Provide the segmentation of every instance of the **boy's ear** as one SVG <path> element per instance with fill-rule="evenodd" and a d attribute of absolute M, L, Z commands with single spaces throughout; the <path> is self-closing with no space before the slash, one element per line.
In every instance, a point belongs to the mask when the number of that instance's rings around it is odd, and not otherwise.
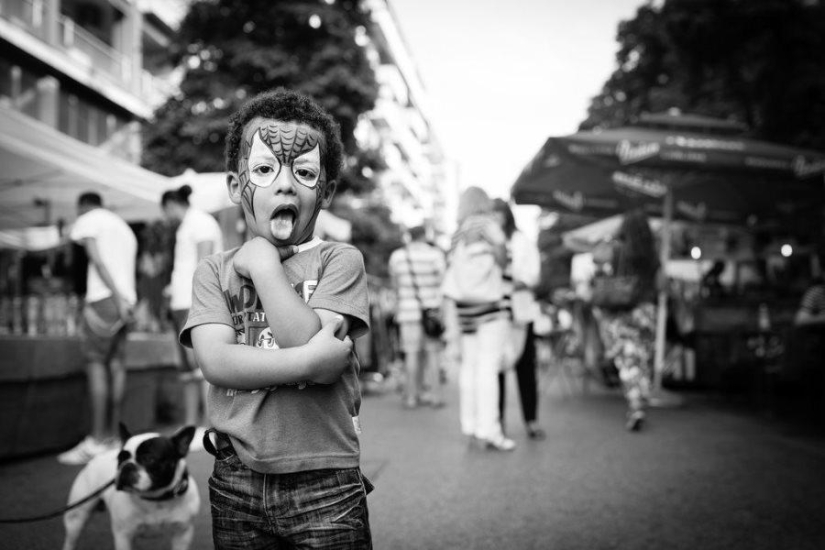
<path fill-rule="evenodd" d="M 337 188 L 337 180 L 331 180 L 324 186 L 321 191 L 322 195 L 321 206 L 322 209 L 327 209 L 330 205 L 334 196 L 335 192 Z"/>
<path fill-rule="evenodd" d="M 226 181 L 229 197 L 232 203 L 239 205 L 241 204 L 241 187 L 240 180 L 236 172 L 228 172 Z"/>

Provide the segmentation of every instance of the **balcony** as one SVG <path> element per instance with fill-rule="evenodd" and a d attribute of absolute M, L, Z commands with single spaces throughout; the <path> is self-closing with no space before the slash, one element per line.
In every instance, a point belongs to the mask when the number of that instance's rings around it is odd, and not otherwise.
<path fill-rule="evenodd" d="M 64 14 L 49 14 L 44 0 L 0 0 L 0 19 L 8 22 L 1 36 L 19 48 L 75 80 L 100 92 L 114 102 L 142 117 L 149 117 L 153 108 L 170 94 L 170 86 L 144 70 L 137 68 L 133 57 L 108 44 Z"/>

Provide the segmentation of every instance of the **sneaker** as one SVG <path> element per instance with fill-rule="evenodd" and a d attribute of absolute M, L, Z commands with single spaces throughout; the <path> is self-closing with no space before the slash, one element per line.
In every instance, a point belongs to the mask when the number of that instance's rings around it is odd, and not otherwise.
<path fill-rule="evenodd" d="M 516 443 L 512 440 L 505 437 L 502 435 L 496 438 L 484 440 L 485 448 L 498 451 L 513 451 L 516 447 Z"/>
<path fill-rule="evenodd" d="M 533 422 L 527 424 L 527 432 L 528 438 L 538 441 L 543 440 L 547 437 L 543 429 L 539 427 Z"/>
<path fill-rule="evenodd" d="M 108 450 L 108 449 L 103 443 L 99 442 L 89 435 L 73 448 L 58 455 L 57 459 L 61 464 L 72 465 L 82 465 L 87 463 L 96 456 Z"/>
<path fill-rule="evenodd" d="M 643 425 L 645 419 L 645 415 L 643 411 L 635 411 L 630 413 L 626 424 L 626 428 L 628 431 L 635 432 L 640 431 Z"/>
<path fill-rule="evenodd" d="M 110 437 L 103 440 L 98 444 L 102 445 L 106 450 L 120 450 L 122 447 L 122 443 L 119 437 Z"/>

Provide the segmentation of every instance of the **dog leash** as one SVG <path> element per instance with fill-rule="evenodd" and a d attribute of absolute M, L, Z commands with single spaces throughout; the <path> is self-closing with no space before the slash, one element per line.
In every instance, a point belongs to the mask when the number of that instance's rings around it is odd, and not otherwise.
<path fill-rule="evenodd" d="M 53 512 L 37 516 L 17 518 L 0 518 L 0 524 L 23 523 L 34 522 L 53 518 L 61 515 L 68 511 L 77 507 L 85 503 L 99 495 L 115 483 L 115 479 L 114 478 L 95 491 L 80 500 Z"/>

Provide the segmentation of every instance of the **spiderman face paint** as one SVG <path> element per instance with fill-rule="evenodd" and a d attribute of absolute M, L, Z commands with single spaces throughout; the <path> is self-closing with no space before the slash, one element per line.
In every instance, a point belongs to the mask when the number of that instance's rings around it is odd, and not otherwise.
<path fill-rule="evenodd" d="M 248 226 L 258 235 L 266 238 L 277 245 L 299 244 L 312 238 L 316 217 L 321 208 L 326 207 L 331 199 L 323 168 L 324 142 L 321 133 L 307 125 L 269 119 L 257 118 L 248 123 L 242 140 L 235 191 L 239 202 L 243 207 Z M 230 185 L 230 196 L 234 186 Z"/>

